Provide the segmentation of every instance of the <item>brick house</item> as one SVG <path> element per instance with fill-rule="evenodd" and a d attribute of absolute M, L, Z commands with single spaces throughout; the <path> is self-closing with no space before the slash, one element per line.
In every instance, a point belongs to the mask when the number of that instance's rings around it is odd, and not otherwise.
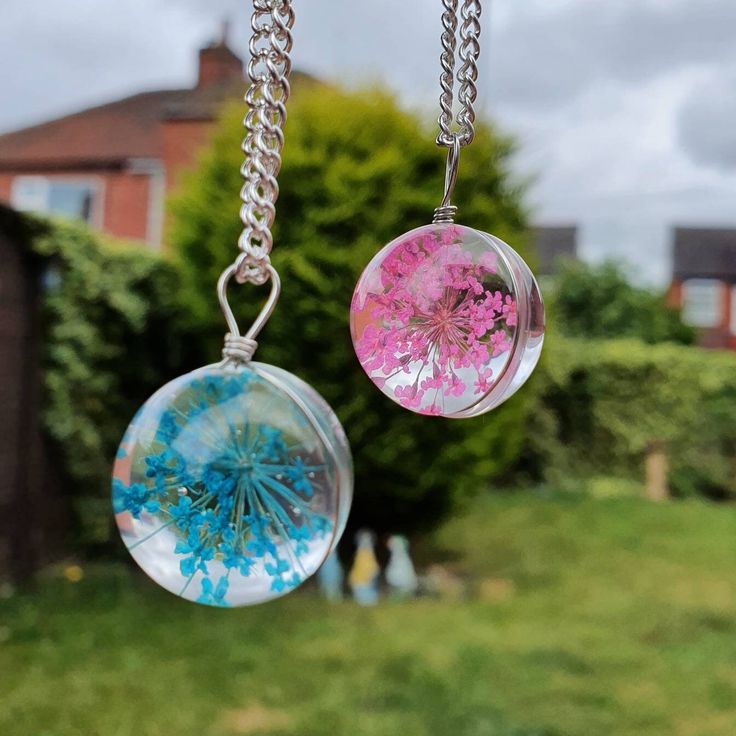
<path fill-rule="evenodd" d="M 242 99 L 246 88 L 242 60 L 228 47 L 224 31 L 221 39 L 200 50 L 198 80 L 194 88 L 145 92 L 44 123 L 0 136 L 0 200 L 18 210 L 47 212 L 83 219 L 96 229 L 114 236 L 148 242 L 153 247 L 160 247 L 163 238 L 165 197 L 176 185 L 182 171 L 191 166 L 199 150 L 207 143 L 218 111 L 225 101 Z"/>
<path fill-rule="evenodd" d="M 706 347 L 736 349 L 736 229 L 676 227 L 674 231 L 673 266 L 673 276 L 668 298 L 672 305 L 682 308 L 683 320 L 699 329 L 699 343 Z"/>

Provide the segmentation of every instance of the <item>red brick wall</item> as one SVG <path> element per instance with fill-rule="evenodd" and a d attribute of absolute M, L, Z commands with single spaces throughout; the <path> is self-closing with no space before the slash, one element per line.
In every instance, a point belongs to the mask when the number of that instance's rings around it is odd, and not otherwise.
<path fill-rule="evenodd" d="M 199 68 L 198 87 L 206 86 L 211 84 L 224 83 L 234 80 L 243 80 L 243 61 L 224 45 L 215 45 L 217 46 L 202 48 L 199 53 Z"/>
<path fill-rule="evenodd" d="M 10 204 L 12 181 L 13 177 L 12 175 L 0 172 L 0 201 L 6 204 Z"/>
<path fill-rule="evenodd" d="M 736 350 L 736 336 L 731 331 L 731 312 L 733 293 L 731 284 L 721 283 L 720 288 L 721 316 L 719 325 L 715 327 L 699 329 L 698 334 L 698 344 L 704 347 Z M 668 304 L 675 308 L 681 308 L 683 303 L 683 284 L 677 281 L 673 281 L 668 291 L 667 298 Z"/>
<path fill-rule="evenodd" d="M 666 297 L 666 301 L 669 307 L 676 309 L 680 309 L 682 306 L 682 284 L 677 281 L 673 281 L 670 286 Z"/>
<path fill-rule="evenodd" d="M 104 221 L 103 228 L 104 232 L 117 237 L 139 240 L 146 240 L 148 235 L 149 199 L 150 176 L 123 172 L 109 173 L 105 178 L 104 209 Z"/>
<path fill-rule="evenodd" d="M 724 284 L 722 295 L 723 310 L 722 317 L 721 334 L 723 338 L 723 342 L 722 346 L 732 350 L 736 349 L 736 335 L 732 334 L 731 323 L 732 302 L 735 295 L 731 284 Z"/>
<path fill-rule="evenodd" d="M 97 185 L 97 199 L 91 224 L 96 229 L 116 237 L 140 240 L 146 240 L 148 233 L 149 188 L 150 182 L 149 176 L 141 174 L 131 174 L 123 171 L 91 172 L 83 170 L 72 170 L 51 173 L 31 170 L 12 174 L 0 173 L 0 201 L 11 204 L 12 180 L 17 176 L 39 175 L 58 179 L 81 178 L 95 181 Z"/>
<path fill-rule="evenodd" d="M 214 124 L 208 121 L 183 121 L 167 121 L 162 126 L 162 159 L 167 175 L 167 191 L 172 191 L 181 182 L 181 174 L 195 165 L 197 160 L 198 156 L 210 141 L 213 130 Z"/>
<path fill-rule="evenodd" d="M 181 182 L 183 174 L 195 167 L 199 156 L 209 143 L 214 129 L 214 123 L 207 121 L 167 121 L 162 126 L 162 159 L 166 174 L 166 193 L 174 192 Z M 168 234 L 170 222 L 167 214 L 164 226 L 164 249 L 168 241 Z"/>

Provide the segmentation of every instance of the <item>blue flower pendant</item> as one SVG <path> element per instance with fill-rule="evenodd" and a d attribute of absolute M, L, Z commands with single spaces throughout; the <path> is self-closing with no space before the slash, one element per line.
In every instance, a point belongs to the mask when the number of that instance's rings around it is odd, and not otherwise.
<path fill-rule="evenodd" d="M 112 490 L 114 513 L 122 539 L 136 562 L 154 581 L 177 596 L 211 606 L 242 606 L 263 602 L 289 592 L 315 573 L 337 545 L 346 523 L 352 499 L 352 462 L 348 443 L 337 417 L 317 392 L 294 375 L 266 364 L 225 358 L 224 362 L 194 371 L 167 384 L 143 405 L 125 433 L 114 465 Z"/>
<path fill-rule="evenodd" d="M 345 435 L 334 413 L 313 389 L 291 374 L 265 364 L 251 363 L 246 367 L 210 366 L 176 379 L 157 392 L 139 411 L 122 440 L 113 472 L 113 506 L 121 537 L 135 560 L 152 579 L 171 592 L 189 600 L 217 606 L 239 606 L 262 602 L 290 591 L 316 572 L 335 546 L 344 529 L 352 494 L 351 457 Z"/>

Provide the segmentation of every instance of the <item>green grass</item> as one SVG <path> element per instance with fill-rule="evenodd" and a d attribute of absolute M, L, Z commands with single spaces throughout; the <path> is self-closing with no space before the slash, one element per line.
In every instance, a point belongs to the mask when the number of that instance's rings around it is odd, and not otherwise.
<path fill-rule="evenodd" d="M 441 530 L 423 555 L 443 558 L 485 596 L 459 602 L 421 601 L 362 610 L 349 603 L 329 606 L 307 591 L 252 610 L 216 611 L 181 602 L 123 568 L 90 568 L 81 584 L 50 578 L 39 590 L 0 602 L 0 735 L 5 736 L 232 736 L 236 734 L 399 736 L 732 736 L 736 731 L 736 509 L 689 502 L 658 506 L 633 499 L 600 500 L 567 496 L 540 497 L 527 493 L 485 500 Z"/>

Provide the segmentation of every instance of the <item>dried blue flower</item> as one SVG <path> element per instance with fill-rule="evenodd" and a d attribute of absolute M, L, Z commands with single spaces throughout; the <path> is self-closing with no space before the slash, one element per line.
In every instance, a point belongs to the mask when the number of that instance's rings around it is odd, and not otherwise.
<path fill-rule="evenodd" d="M 313 540 L 322 540 L 332 533 L 332 523 L 327 516 L 314 510 L 309 502 L 314 496 L 314 478 L 325 472 L 325 465 L 292 436 L 287 439 L 279 427 L 244 420 L 238 404 L 244 384 L 256 386 L 263 380 L 248 371 L 229 376 L 212 375 L 192 382 L 173 406 L 162 411 L 145 455 L 129 453 L 130 462 L 139 464 L 131 470 L 142 482 L 126 484 L 117 479 L 112 487 L 115 513 L 129 512 L 137 521 L 144 512 L 159 520 L 159 526 L 143 535 L 130 549 L 168 529 L 183 579 L 181 594 L 201 574 L 201 594 L 197 601 L 211 605 L 226 605 L 227 592 L 232 589 L 231 575 L 250 576 L 255 568 L 271 577 L 272 590 L 279 593 L 299 584 L 304 578 L 301 558 L 308 554 Z M 226 570 L 215 586 L 210 575 L 219 571 Z"/>

